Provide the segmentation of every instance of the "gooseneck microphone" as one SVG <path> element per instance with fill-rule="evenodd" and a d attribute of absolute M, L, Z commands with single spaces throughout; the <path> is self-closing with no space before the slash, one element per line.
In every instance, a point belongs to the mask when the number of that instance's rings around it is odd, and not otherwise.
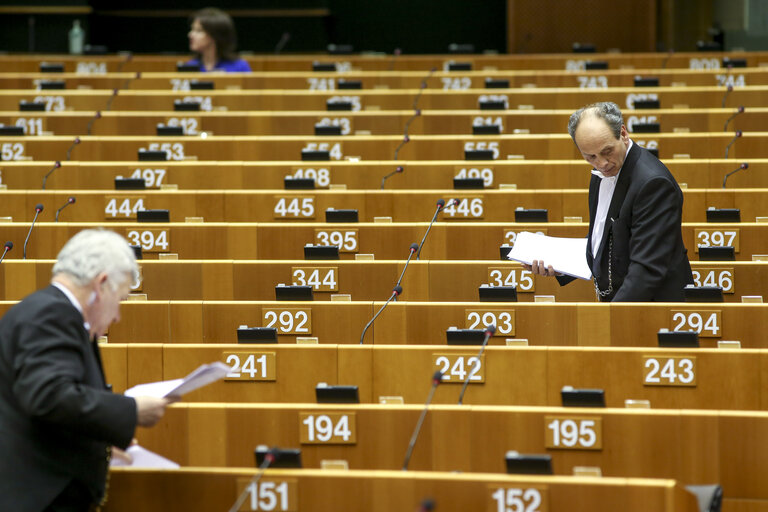
<path fill-rule="evenodd" d="M 76 198 L 74 196 L 70 196 L 65 204 L 60 207 L 56 212 L 55 218 L 55 222 L 59 222 L 59 215 L 62 210 L 71 204 L 73 204 L 76 202 Z"/>
<path fill-rule="evenodd" d="M 662 62 L 661 67 L 662 69 L 666 69 L 668 62 L 673 55 L 674 53 L 674 49 L 670 49 Z"/>
<path fill-rule="evenodd" d="M 740 105 L 735 113 L 729 117 L 725 123 L 724 127 L 724 131 L 727 131 L 728 123 L 736 117 L 741 114 L 745 111 L 744 105 Z"/>
<path fill-rule="evenodd" d="M 4 250 L 2 256 L 0 256 L 0 263 L 2 262 L 4 258 L 8 251 L 9 251 L 13 248 L 13 244 L 11 241 L 7 241 L 4 245 Z"/>
<path fill-rule="evenodd" d="M 420 258 L 420 254 L 428 234 L 430 231 L 432 226 L 436 220 L 439 213 L 444 209 L 445 205 L 445 200 L 441 198 L 436 203 L 437 207 L 428 227 L 419 245 L 417 256 L 417 260 L 421 259 Z M 449 207 L 456 204 L 456 200 L 452 199 L 449 203 Z"/>
<path fill-rule="evenodd" d="M 419 434 L 429 406 L 433 398 L 436 389 L 442 380 L 443 374 L 442 372 L 438 370 L 432 375 L 432 385 L 430 390 L 424 407 L 418 420 L 407 449 L 402 468 L 403 471 L 407 471 L 409 462 L 416 442 Z"/>
<path fill-rule="evenodd" d="M 413 242 L 410 247 L 409 254 L 405 265 L 396 283 L 396 287 L 400 285 L 406 271 L 413 255 L 419 248 L 419 245 Z"/>
<path fill-rule="evenodd" d="M 100 111 L 96 111 L 93 118 L 88 123 L 86 131 L 86 135 L 90 136 L 92 131 L 92 127 L 95 121 L 101 118 L 101 113 Z"/>
<path fill-rule="evenodd" d="M 400 56 L 402 52 L 400 48 L 395 48 L 393 51 L 392 57 L 390 60 L 388 71 L 393 71 L 394 69 L 395 62 L 396 58 Z"/>
<path fill-rule="evenodd" d="M 236 512 L 240 509 L 246 498 L 251 487 L 257 484 L 268 467 L 274 462 L 275 458 L 276 449 L 272 448 L 265 454 L 264 459 L 257 471 L 242 491 L 233 505 L 229 510 L 229 512 Z"/>
<path fill-rule="evenodd" d="M 722 188 L 726 188 L 726 184 L 728 177 L 737 172 L 741 170 L 745 170 L 748 169 L 749 165 L 746 161 L 734 170 L 730 172 L 725 175 L 723 181 Z"/>
<path fill-rule="evenodd" d="M 392 293 L 385 303 L 377 312 L 364 328 L 360 338 L 360 344 L 363 344 L 365 335 L 370 326 L 372 325 L 375 320 L 391 301 L 397 297 L 402 294 L 402 288 L 400 285 L 396 285 L 393 290 Z"/>
<path fill-rule="evenodd" d="M 274 54 L 279 54 L 283 49 L 291 38 L 291 34 L 288 32 L 284 32 L 276 45 L 274 49 Z"/>
<path fill-rule="evenodd" d="M 484 339 L 480 349 L 476 357 L 480 365 L 480 359 L 489 340 L 492 335 L 495 334 L 496 326 L 491 324 L 486 326 Z M 467 376 L 464 381 L 459 397 L 458 401 L 458 405 L 463 405 L 463 398 L 473 372 L 471 370 L 467 372 Z"/>
<path fill-rule="evenodd" d="M 433 499 L 429 498 L 425 498 L 421 503 L 419 508 L 419 512 L 429 512 L 433 511 L 435 507 L 435 503 Z"/>
<path fill-rule="evenodd" d="M 28 233 L 25 240 L 23 248 L 23 259 L 26 260 L 26 252 L 27 246 L 32 230 L 39 215 L 43 211 L 44 207 L 43 204 L 40 203 L 35 206 L 35 215 L 34 217 Z"/>
<path fill-rule="evenodd" d="M 56 161 L 51 169 L 44 176 L 42 184 L 42 189 L 45 189 L 48 177 L 57 169 L 61 167 L 61 163 L 58 161 Z"/>
<path fill-rule="evenodd" d="M 730 141 L 726 147 L 725 152 L 725 159 L 729 158 L 728 157 L 730 147 L 734 144 L 736 140 L 742 136 L 742 132 L 741 130 L 737 130 L 734 135 L 733 139 Z"/>
<path fill-rule="evenodd" d="M 726 88 L 726 91 L 722 99 L 721 105 L 724 109 L 728 95 L 733 91 L 733 86 L 729 84 Z"/>
<path fill-rule="evenodd" d="M 69 162 L 71 155 L 73 148 L 80 143 L 80 139 L 81 138 L 77 137 L 73 140 L 73 142 L 67 151 L 65 160 Z"/>
<path fill-rule="evenodd" d="M 381 189 L 384 189 L 384 187 L 386 180 L 395 174 L 400 173 L 402 173 L 404 170 L 402 166 L 397 166 L 396 169 L 383 177 L 381 183 Z"/>
<path fill-rule="evenodd" d="M 423 91 L 427 86 L 427 81 L 438 68 L 432 67 L 426 77 L 423 78 L 420 84 L 420 89 L 414 100 L 412 107 L 414 111 L 414 113 L 407 121 L 404 126 L 403 133 L 403 138 L 395 150 L 393 160 L 397 160 L 402 147 L 410 141 L 409 130 L 410 125 L 415 119 L 421 115 L 421 111 L 418 107 L 418 104 Z M 395 170 L 382 178 L 381 189 L 383 189 L 386 180 L 394 174 L 403 172 L 403 168 L 399 165 Z"/>

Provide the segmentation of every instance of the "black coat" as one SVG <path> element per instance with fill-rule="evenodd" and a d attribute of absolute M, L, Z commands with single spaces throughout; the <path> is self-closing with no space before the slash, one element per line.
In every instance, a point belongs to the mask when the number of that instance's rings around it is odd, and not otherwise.
<path fill-rule="evenodd" d="M 58 288 L 50 286 L 29 296 L 8 311 L 0 321 L 0 510 L 12 510 L 16 512 L 37 512 L 46 507 L 74 477 L 79 480 L 91 491 L 95 503 L 103 496 L 107 469 L 107 452 L 113 444 L 124 449 L 131 442 L 137 422 L 135 399 L 111 393 L 106 387 L 97 346 L 89 340 L 82 315 Z"/>
<path fill-rule="evenodd" d="M 609 290 L 609 267 L 613 292 L 602 300 L 619 302 L 682 301 L 684 285 L 694 283 L 681 232 L 683 194 L 669 170 L 653 154 L 633 143 L 621 169 L 608 211 L 602 239 L 597 255 L 593 259 L 591 242 L 601 177 L 592 175 L 589 190 L 590 223 L 587 244 L 587 261 L 602 291 Z M 571 279 L 560 279 L 562 285 Z"/>

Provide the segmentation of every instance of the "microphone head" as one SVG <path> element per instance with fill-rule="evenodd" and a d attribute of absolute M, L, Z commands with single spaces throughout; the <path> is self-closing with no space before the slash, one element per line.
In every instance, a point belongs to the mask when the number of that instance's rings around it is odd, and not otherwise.
<path fill-rule="evenodd" d="M 420 512 L 431 512 L 435 509 L 435 504 L 434 500 L 430 498 L 425 498 L 422 502 L 420 506 Z"/>
<path fill-rule="evenodd" d="M 733 91 L 733 86 L 729 84 L 727 87 L 727 91 L 729 92 Z"/>
<path fill-rule="evenodd" d="M 413 252 L 417 251 L 419 247 L 419 244 L 416 243 L 412 243 L 410 246 L 410 251 Z"/>
<path fill-rule="evenodd" d="M 397 296 L 401 295 L 403 290 L 402 287 L 403 286 L 397 285 L 393 288 L 393 294 L 395 294 Z"/>
<path fill-rule="evenodd" d="M 740 165 L 740 169 L 745 170 L 743 169 L 748 169 L 749 165 L 747 162 L 745 162 Z"/>
<path fill-rule="evenodd" d="M 54 165 L 54 169 L 57 168 L 61 167 L 61 165 L 60 161 L 55 161 Z"/>
<path fill-rule="evenodd" d="M 397 166 L 395 170 L 396 173 L 402 173 L 404 170 L 405 169 L 401 166 Z"/>
<path fill-rule="evenodd" d="M 403 143 L 405 143 L 409 142 L 410 139 L 408 135 L 405 135 L 403 139 Z"/>
<path fill-rule="evenodd" d="M 113 96 L 116 96 L 118 94 L 118 90 L 116 87 L 112 92 Z"/>
<path fill-rule="evenodd" d="M 415 115 L 416 116 L 420 116 L 421 114 L 421 109 L 417 109 L 416 108 L 414 116 Z"/>
<path fill-rule="evenodd" d="M 496 326 L 492 324 L 490 324 L 486 326 L 485 333 L 490 335 L 491 337 L 496 331 Z"/>
<path fill-rule="evenodd" d="M 43 204 L 42 203 L 38 203 L 35 207 L 36 212 L 42 212 L 44 208 Z"/>
<path fill-rule="evenodd" d="M 439 200 L 438 198 L 436 205 L 437 203 L 438 208 L 442 209 L 445 205 L 445 200 L 441 198 Z"/>
<path fill-rule="evenodd" d="M 99 111 L 98 110 L 95 114 L 95 119 L 100 119 L 101 117 L 101 112 Z"/>
<path fill-rule="evenodd" d="M 735 133 L 735 137 L 737 138 L 742 136 L 742 132 L 741 130 L 737 130 Z"/>
<path fill-rule="evenodd" d="M 80 142 L 80 138 L 78 137 L 76 137 L 73 142 L 73 144 L 79 144 Z"/>
<path fill-rule="evenodd" d="M 5 250 L 10 250 L 12 249 L 14 244 L 13 243 L 12 241 L 9 241 L 5 242 L 4 247 L 7 249 Z"/>
<path fill-rule="evenodd" d="M 442 381 L 443 375 L 443 373 L 439 370 L 438 370 L 432 375 L 432 380 L 434 384 L 438 384 Z"/>
<path fill-rule="evenodd" d="M 138 71 L 137 70 L 135 78 L 138 79 L 142 78 L 141 77 L 141 73 L 142 72 Z"/>
<path fill-rule="evenodd" d="M 745 111 L 745 107 L 742 105 L 741 104 L 738 108 L 738 113 L 743 113 Z"/>
<path fill-rule="evenodd" d="M 68 204 L 74 204 L 76 202 L 76 198 L 74 196 L 70 196 L 68 199 Z"/>
<path fill-rule="evenodd" d="M 459 204 L 459 200 L 454 198 L 448 202 L 447 207 L 457 206 Z"/>

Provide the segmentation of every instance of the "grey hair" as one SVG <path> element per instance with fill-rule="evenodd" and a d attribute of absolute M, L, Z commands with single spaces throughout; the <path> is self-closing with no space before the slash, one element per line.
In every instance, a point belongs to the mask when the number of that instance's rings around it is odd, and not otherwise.
<path fill-rule="evenodd" d="M 66 274 L 79 286 L 85 286 L 101 273 L 106 271 L 112 291 L 117 291 L 118 287 L 128 279 L 132 279 L 131 283 L 136 282 L 139 276 L 137 263 L 132 249 L 123 237 L 114 232 L 102 229 L 87 229 L 79 232 L 66 243 L 57 256 L 57 260 L 53 267 L 53 275 Z"/>
<path fill-rule="evenodd" d="M 617 104 L 612 102 L 598 102 L 582 107 L 571 115 L 568 124 L 568 131 L 575 143 L 574 135 L 584 113 L 588 112 L 599 119 L 603 119 L 610 128 L 616 139 L 620 139 L 621 129 L 623 122 L 622 114 Z"/>

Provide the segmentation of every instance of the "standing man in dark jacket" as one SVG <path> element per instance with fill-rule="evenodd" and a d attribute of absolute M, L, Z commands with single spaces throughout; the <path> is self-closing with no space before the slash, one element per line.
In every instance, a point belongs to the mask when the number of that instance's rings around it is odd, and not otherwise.
<path fill-rule="evenodd" d="M 137 266 L 132 252 L 126 241 L 116 233 L 102 230 L 85 230 L 73 237 L 59 253 L 50 286 L 34 293 L 12 308 L 0 320 L 0 510 L 17 512 L 64 511 L 87 511 L 104 499 L 109 456 L 113 446 L 125 449 L 132 440 L 136 426 L 150 427 L 160 419 L 171 400 L 163 398 L 139 397 L 135 399 L 112 393 L 107 389 L 96 339 L 105 333 L 111 323 L 119 320 L 120 301 L 125 299 L 137 275 Z"/>
<path fill-rule="evenodd" d="M 569 132 L 584 159 L 594 167 L 589 189 L 590 224 L 587 240 L 587 263 L 592 270 L 596 293 L 599 301 L 683 301 L 685 285 L 693 283 L 692 274 L 681 232 L 683 194 L 671 173 L 656 157 L 629 138 L 620 110 L 615 103 L 603 102 L 586 106 L 571 115 L 568 126 Z M 552 276 L 556 273 L 542 261 L 537 260 L 531 265 L 533 273 Z M 557 276 L 561 284 L 569 283 L 573 278 Z"/>

